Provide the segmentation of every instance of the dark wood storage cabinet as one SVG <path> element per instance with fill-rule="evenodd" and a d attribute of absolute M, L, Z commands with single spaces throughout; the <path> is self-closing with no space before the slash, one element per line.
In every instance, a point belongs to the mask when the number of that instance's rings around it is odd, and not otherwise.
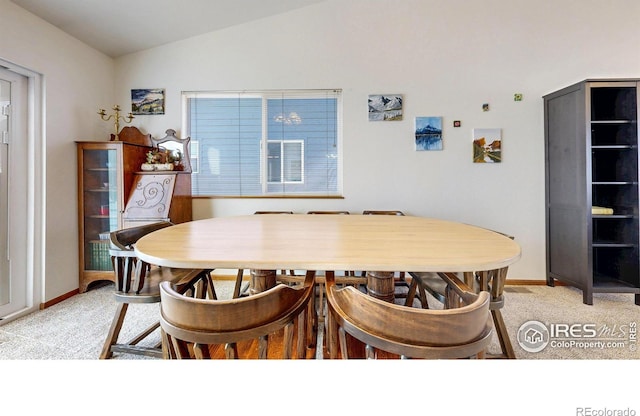
<path fill-rule="evenodd" d="M 84 293 L 92 282 L 103 280 L 114 281 L 114 275 L 109 252 L 109 232 L 121 229 L 163 220 L 169 220 L 175 223 L 190 221 L 192 217 L 191 188 L 190 172 L 160 172 L 150 175 L 140 171 L 141 164 L 145 162 L 147 153 L 153 147 L 142 144 L 114 141 L 105 142 L 77 141 L 78 174 L 79 259 L 79 292 Z"/>
<path fill-rule="evenodd" d="M 640 267 L 639 178 L 638 89 L 640 79 L 623 80 L 586 80 L 544 96 L 546 179 L 546 227 L 547 283 L 550 287 L 558 280 L 581 289 L 584 304 L 593 304 L 593 293 L 635 293 L 635 303 L 640 305 Z"/>

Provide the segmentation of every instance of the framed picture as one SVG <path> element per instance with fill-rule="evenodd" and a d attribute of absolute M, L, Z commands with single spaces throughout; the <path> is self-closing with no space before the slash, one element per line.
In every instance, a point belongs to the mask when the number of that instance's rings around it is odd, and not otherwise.
<path fill-rule="evenodd" d="M 132 110 L 132 114 L 137 115 L 148 115 L 165 114 L 165 89 L 132 89 L 131 92 Z"/>
<path fill-rule="evenodd" d="M 501 163 L 501 129 L 497 128 L 477 128 L 473 130 L 473 163 Z"/>
<path fill-rule="evenodd" d="M 393 94 L 389 95 L 369 95 L 368 100 L 368 107 L 369 121 L 395 121 L 402 120 L 403 112 L 403 107 L 402 109 L 403 102 L 402 95 Z"/>
<path fill-rule="evenodd" d="M 443 146 L 442 137 L 442 117 L 415 117 L 415 147 L 416 151 L 442 150 Z"/>

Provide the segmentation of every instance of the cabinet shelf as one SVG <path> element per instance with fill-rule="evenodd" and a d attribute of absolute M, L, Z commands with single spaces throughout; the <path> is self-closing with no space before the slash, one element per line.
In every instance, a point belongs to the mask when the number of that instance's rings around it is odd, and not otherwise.
<path fill-rule="evenodd" d="M 637 247 L 636 245 L 629 243 L 607 242 L 594 241 L 592 244 L 593 249 L 594 248 L 632 248 Z"/>
<path fill-rule="evenodd" d="M 594 291 L 605 293 L 636 293 L 637 289 L 634 285 L 614 277 L 601 274 L 596 274 L 594 277 Z"/>
<path fill-rule="evenodd" d="M 624 124 L 632 124 L 636 122 L 635 120 L 628 120 L 624 119 L 626 120 L 592 120 L 591 123 L 592 125 L 607 124 L 615 125 Z"/>
<path fill-rule="evenodd" d="M 628 150 L 635 149 L 638 147 L 631 145 L 595 145 L 591 146 L 592 151 L 593 150 Z"/>
<path fill-rule="evenodd" d="M 639 182 L 633 181 L 601 181 L 603 182 L 597 181 L 599 182 L 592 182 L 593 185 L 637 185 L 638 183 Z"/>

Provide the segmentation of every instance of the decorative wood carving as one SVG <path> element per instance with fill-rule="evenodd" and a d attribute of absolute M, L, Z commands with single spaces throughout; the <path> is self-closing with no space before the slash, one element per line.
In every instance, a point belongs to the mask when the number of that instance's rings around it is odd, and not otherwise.
<path fill-rule="evenodd" d="M 169 210 L 171 205 L 176 176 L 175 172 L 174 174 L 147 175 L 136 175 L 136 183 L 128 202 L 123 215 L 125 221 L 138 220 L 169 220 Z"/>
<path fill-rule="evenodd" d="M 146 146 L 152 146 L 152 138 L 151 134 L 144 134 L 136 127 L 131 126 L 123 127 L 118 136 L 120 141 Z M 110 134 L 111 141 L 115 141 L 115 134 Z"/>

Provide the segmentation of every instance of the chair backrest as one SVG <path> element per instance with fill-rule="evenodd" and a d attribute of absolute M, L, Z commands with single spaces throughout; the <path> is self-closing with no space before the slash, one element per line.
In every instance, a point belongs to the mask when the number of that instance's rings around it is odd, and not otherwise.
<path fill-rule="evenodd" d="M 161 296 L 161 326 L 163 333 L 163 348 L 166 358 L 210 358 L 210 345 L 230 345 L 234 347 L 225 349 L 227 358 L 239 358 L 236 343 L 258 339 L 258 358 L 268 358 L 269 335 L 284 329 L 282 352 L 282 358 L 292 358 L 292 353 L 294 324 L 297 324 L 297 358 L 305 358 L 304 314 L 313 292 L 315 272 L 307 272 L 303 285 L 291 286 L 280 284 L 268 290 L 246 297 L 227 300 L 195 299 L 178 293 L 170 282 L 162 282 L 160 286 Z"/>
<path fill-rule="evenodd" d="M 294 214 L 294 212 L 292 211 L 255 211 L 254 214 Z"/>
<path fill-rule="evenodd" d="M 133 251 L 133 245 L 142 237 L 154 231 L 174 225 L 170 222 L 166 221 L 161 221 L 155 223 L 134 227 L 114 231 L 110 233 L 110 238 L 111 242 L 118 250 L 125 251 Z"/>
<path fill-rule="evenodd" d="M 351 287 L 337 287 L 333 276 L 327 276 L 327 298 L 331 316 L 329 331 L 340 332 L 340 350 L 344 359 L 348 350 L 345 340 L 345 333 L 367 345 L 368 352 L 373 348 L 403 357 L 416 358 L 462 358 L 474 356 L 482 356 L 490 340 L 492 332 L 491 318 L 489 312 L 489 293 L 483 292 L 476 294 L 470 291 L 464 295 L 470 303 L 457 309 L 439 310 L 424 309 L 407 307 L 383 301 L 367 295 Z"/>
<path fill-rule="evenodd" d="M 349 211 L 345 211 L 339 210 L 337 211 L 308 211 L 307 214 L 328 214 L 345 215 L 349 215 L 350 213 Z"/>
<path fill-rule="evenodd" d="M 363 210 L 363 215 L 391 215 L 402 216 L 406 215 L 401 211 L 397 210 L 365 210 L 364 212 Z"/>
<path fill-rule="evenodd" d="M 115 288 L 117 296 L 122 296 L 130 293 L 139 294 L 142 292 L 145 282 L 144 278 L 140 278 L 149 270 L 149 266 L 139 261 L 134 252 L 133 248 L 135 243 L 142 237 L 154 231 L 174 225 L 171 222 L 164 221 L 155 223 L 113 231 L 110 235 L 111 244 L 110 253 L 112 259 L 115 277 Z M 160 292 L 156 292 L 153 296 L 158 297 Z M 140 267 L 140 271 L 136 272 L 136 267 Z"/>
<path fill-rule="evenodd" d="M 145 303 L 160 302 L 159 282 L 164 281 L 179 282 L 181 291 L 198 290 L 201 296 L 215 297 L 215 291 L 208 277 L 208 272 L 204 270 L 188 269 L 176 269 L 151 265 L 137 258 L 133 247 L 139 239 L 150 233 L 174 225 L 170 222 L 163 221 L 145 225 L 118 230 L 110 233 L 111 244 L 110 253 L 112 259 L 115 277 L 115 300 L 127 303 Z"/>

